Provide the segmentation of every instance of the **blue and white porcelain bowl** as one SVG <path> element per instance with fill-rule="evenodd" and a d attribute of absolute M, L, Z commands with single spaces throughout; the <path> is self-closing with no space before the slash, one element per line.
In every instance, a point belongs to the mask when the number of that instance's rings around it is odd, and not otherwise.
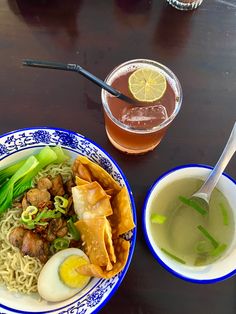
<path fill-rule="evenodd" d="M 133 196 L 127 180 L 122 171 L 114 160 L 100 147 L 97 144 L 81 135 L 67 130 L 57 128 L 37 127 L 18 130 L 5 134 L 0 137 L 0 166 L 1 168 L 19 159 L 30 155 L 46 145 L 52 146 L 59 145 L 64 149 L 74 158 L 79 154 L 86 156 L 101 166 L 115 178 L 122 186 L 126 186 L 129 194 L 135 225 L 136 223 L 136 217 L 135 206 Z M 131 244 L 127 262 L 123 270 L 119 274 L 108 280 L 104 279 L 93 278 L 87 286 L 79 293 L 73 297 L 63 302 L 51 303 L 41 300 L 37 294 L 25 295 L 18 293 L 9 292 L 6 288 L 0 285 L 0 314 L 15 313 L 42 313 L 65 314 L 86 314 L 98 312 L 112 296 L 118 288 L 122 281 L 127 271 L 130 264 L 134 249 L 136 237 L 136 228 L 131 232 L 127 236 Z"/>
<path fill-rule="evenodd" d="M 158 197 L 158 193 L 170 183 L 186 178 L 195 178 L 205 180 L 213 168 L 208 166 L 195 164 L 191 164 L 189 165 L 184 165 L 170 170 L 159 177 L 154 183 L 149 190 L 144 203 L 142 222 L 144 235 L 148 246 L 155 259 L 168 271 L 172 274 L 180 278 L 191 282 L 205 284 L 218 282 L 228 278 L 236 273 L 236 233 L 234 229 L 234 237 L 230 246 L 220 258 L 213 263 L 203 266 L 189 266 L 185 264 L 182 264 L 169 257 L 157 245 L 154 240 L 151 232 L 150 211 L 151 207 L 150 206 L 154 198 Z M 234 221 L 234 227 L 236 220 L 236 181 L 227 175 L 223 174 L 216 186 L 224 195 L 227 199 L 233 211 Z"/>

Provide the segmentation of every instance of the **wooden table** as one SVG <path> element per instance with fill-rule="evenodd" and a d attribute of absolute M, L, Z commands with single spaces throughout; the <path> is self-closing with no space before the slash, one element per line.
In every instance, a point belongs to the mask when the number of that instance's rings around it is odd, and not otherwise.
<path fill-rule="evenodd" d="M 69 129 L 78 132 L 95 141 L 111 154 L 121 167 L 126 175 L 133 191 L 136 203 L 138 220 L 138 232 L 136 248 L 131 265 L 125 278 L 117 292 L 100 313 L 161 314 L 185 314 L 193 313 L 236 314 L 236 279 L 231 278 L 223 282 L 211 285 L 192 284 L 176 278 L 164 270 L 151 255 L 144 240 L 141 225 L 142 204 L 149 187 L 158 176 L 169 169 L 185 163 L 199 163 L 214 165 L 218 158 L 227 139 L 236 117 L 236 5 L 234 0 L 205 0 L 199 8 L 192 12 L 180 12 L 168 5 L 165 0 L 100 0 L 0 0 L 0 7 L 0 130 L 0 134 L 16 129 L 33 126 L 52 126 Z M 21 61 L 25 58 L 31 58 L 78 63 L 101 78 L 105 78 L 108 72 L 115 66 L 127 60 L 135 58 L 147 58 L 159 61 L 172 69 L 178 77 L 183 87 L 184 99 L 181 111 L 157 150 L 142 156 L 125 156 L 110 145 L 105 133 L 99 88 L 77 74 L 21 67 Z M 227 173 L 236 178 L 235 158 L 227 167 Z"/>

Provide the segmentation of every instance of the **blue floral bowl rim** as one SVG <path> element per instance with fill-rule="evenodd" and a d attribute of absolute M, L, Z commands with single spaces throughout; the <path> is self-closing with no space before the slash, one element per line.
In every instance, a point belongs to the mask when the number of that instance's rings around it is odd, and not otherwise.
<path fill-rule="evenodd" d="M 192 283 L 203 284 L 210 284 L 219 282 L 227 279 L 231 277 L 236 274 L 236 269 L 229 273 L 223 276 L 212 279 L 204 279 L 200 280 L 191 278 L 184 276 L 178 272 L 175 271 L 171 268 L 164 262 L 163 261 L 155 251 L 149 239 L 146 226 L 146 211 L 147 203 L 152 192 L 156 185 L 163 179 L 170 174 L 176 171 L 187 168 L 198 168 L 213 169 L 213 167 L 208 165 L 202 164 L 185 164 L 173 168 L 165 172 L 156 179 L 149 189 L 146 195 L 143 206 L 142 215 L 142 228 L 144 235 L 145 240 L 150 251 L 153 256 L 163 268 L 173 275 L 179 278 Z M 224 172 L 222 175 L 226 177 L 236 185 L 236 180 L 235 180 L 230 176 Z"/>
<path fill-rule="evenodd" d="M 10 131 L 0 135 L 0 139 L 2 138 L 16 133 L 33 130 L 41 130 L 60 131 L 80 137 L 86 140 L 95 146 L 107 156 L 117 168 L 123 179 L 127 188 L 131 203 L 133 217 L 135 225 L 133 232 L 132 238 L 132 242 L 130 248 L 129 255 L 125 266 L 115 286 L 106 298 L 92 313 L 97 313 L 103 308 L 116 292 L 121 284 L 127 272 L 131 262 L 133 255 L 136 243 L 137 229 L 137 221 L 136 208 L 134 199 L 132 191 L 128 181 L 124 173 L 120 167 L 110 154 L 98 144 L 94 141 L 87 137 L 77 132 L 63 128 L 61 128 L 50 126 L 33 126 L 31 127 L 21 128 Z M 10 311 L 14 311 L 12 313 L 39 314 L 50 313 L 64 309 L 69 306 L 70 306 L 78 301 L 76 300 L 71 303 L 59 308 L 42 312 L 39 311 L 35 312 L 19 310 L 0 304 L 0 309 L 2 308 Z M 25 147 L 23 149 L 19 149 L 18 151 L 25 150 L 29 148 Z M 7 155 L 9 156 L 17 152 L 11 153 Z M 0 161 L 6 158 L 7 156 L 0 160 Z M 32 149 L 35 146 L 31 146 Z M 74 152 L 75 150 L 70 149 Z"/>

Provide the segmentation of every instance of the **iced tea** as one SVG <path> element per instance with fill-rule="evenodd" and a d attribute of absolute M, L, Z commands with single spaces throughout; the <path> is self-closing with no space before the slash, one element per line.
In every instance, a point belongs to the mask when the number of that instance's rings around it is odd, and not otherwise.
<path fill-rule="evenodd" d="M 128 80 L 131 74 L 138 69 L 143 68 L 148 68 L 159 72 L 165 76 L 166 80 L 166 88 L 163 96 L 156 101 L 150 102 L 137 102 L 137 106 L 133 106 L 115 97 L 103 90 L 102 93 L 102 100 L 104 108 L 106 132 L 110 141 L 115 147 L 124 152 L 135 154 L 144 153 L 154 149 L 160 142 L 166 131 L 168 126 L 177 114 L 180 108 L 182 100 L 182 93 L 179 81 L 173 73 L 166 67 L 154 61 L 141 59 L 132 60 L 122 64 L 113 70 L 111 74 L 107 77 L 106 82 L 130 98 L 134 98 L 129 88 Z"/>

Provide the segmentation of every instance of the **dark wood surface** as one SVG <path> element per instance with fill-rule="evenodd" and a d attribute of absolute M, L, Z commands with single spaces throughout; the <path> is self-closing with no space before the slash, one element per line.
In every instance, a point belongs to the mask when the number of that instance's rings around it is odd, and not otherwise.
<path fill-rule="evenodd" d="M 112 313 L 149 314 L 181 314 L 196 313 L 231 314 L 236 313 L 236 281 L 234 277 L 223 282 L 211 285 L 199 285 L 186 282 L 174 277 L 163 269 L 151 255 L 144 240 L 141 227 L 142 204 L 149 187 L 159 175 L 171 168 L 186 163 L 200 163 L 214 165 L 223 149 L 236 117 L 236 1 L 205 0 L 199 8 L 192 12 L 180 12 L 169 6 L 165 0 L 34 0 L 0 0 L 0 133 L 31 126 L 54 126 L 68 129 L 78 132 L 95 141 L 110 153 L 122 168 L 128 179 L 135 197 L 138 220 L 138 232 L 136 248 L 129 270 L 117 292 L 100 312 L 104 314 Z M 159 61 L 172 69 L 180 79 L 183 89 L 184 99 L 181 111 L 158 148 L 151 153 L 141 156 L 125 156 L 110 145 L 105 133 L 99 88 L 77 74 L 29 68 L 23 68 L 20 61 L 25 58 L 31 58 L 78 63 L 98 76 L 104 79 L 111 69 L 122 62 L 135 58 L 147 58 Z M 227 173 L 236 178 L 235 157 L 227 167 Z"/>

